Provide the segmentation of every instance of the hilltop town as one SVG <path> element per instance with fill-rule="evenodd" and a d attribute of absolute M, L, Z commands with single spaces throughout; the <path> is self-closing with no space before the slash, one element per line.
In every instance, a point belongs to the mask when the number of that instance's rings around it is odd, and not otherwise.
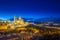
<path fill-rule="evenodd" d="M 31 40 L 29 39 L 33 38 L 37 36 L 37 39 L 36 40 L 40 38 L 38 37 L 42 37 L 46 35 L 51 35 L 60 34 L 60 29 L 59 25 L 60 23 L 49 22 L 45 22 L 35 23 L 29 22 L 25 22 L 23 18 L 22 20 L 22 17 L 19 17 L 17 20 L 16 16 L 14 16 L 14 20 L 13 21 L 7 20 L 9 21 L 4 20 L 6 21 L 0 21 L 0 31 L 1 37 L 0 38 L 5 38 L 3 37 L 7 38 L 11 38 L 10 37 L 12 37 L 11 39 L 12 40 L 18 40 L 16 39 L 21 40 Z M 16 38 L 12 38 L 14 37 L 11 36 L 16 36 Z M 19 37 L 17 39 L 17 34 Z M 4 36 L 2 36 L 3 34 Z M 9 40 L 11 40 L 9 39 L 7 39 Z M 4 35 L 4 34 L 5 34 L 6 35 Z"/>

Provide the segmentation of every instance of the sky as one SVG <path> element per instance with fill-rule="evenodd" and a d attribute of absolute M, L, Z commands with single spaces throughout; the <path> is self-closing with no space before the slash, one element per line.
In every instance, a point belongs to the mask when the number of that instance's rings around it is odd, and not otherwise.
<path fill-rule="evenodd" d="M 0 0 L 0 19 L 8 19 L 14 17 L 15 14 L 18 18 L 18 16 L 22 16 L 24 18 L 43 18 L 52 16 L 55 17 L 60 17 L 60 0 Z"/>

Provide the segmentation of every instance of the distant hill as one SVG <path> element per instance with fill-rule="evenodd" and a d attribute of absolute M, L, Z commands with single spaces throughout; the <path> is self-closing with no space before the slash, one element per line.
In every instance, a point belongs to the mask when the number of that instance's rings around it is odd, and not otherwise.
<path fill-rule="evenodd" d="M 0 19 L 0 21 L 5 21 L 2 19 Z"/>
<path fill-rule="evenodd" d="M 35 22 L 60 22 L 60 18 L 38 18 L 40 19 L 36 19 Z"/>

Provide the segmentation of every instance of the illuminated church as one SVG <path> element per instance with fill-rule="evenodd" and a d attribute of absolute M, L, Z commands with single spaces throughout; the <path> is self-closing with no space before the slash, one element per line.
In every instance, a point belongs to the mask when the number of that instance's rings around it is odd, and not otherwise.
<path fill-rule="evenodd" d="M 14 21 L 8 24 L 7 26 L 11 28 L 11 29 L 15 29 L 17 27 L 24 27 L 30 24 L 29 22 L 24 22 L 24 21 L 20 16 L 17 20 L 16 16 L 14 16 Z"/>
<path fill-rule="evenodd" d="M 23 19 L 20 17 L 17 19 L 16 20 L 16 16 L 14 16 L 14 23 L 18 24 L 22 24 L 21 25 L 25 23 Z"/>

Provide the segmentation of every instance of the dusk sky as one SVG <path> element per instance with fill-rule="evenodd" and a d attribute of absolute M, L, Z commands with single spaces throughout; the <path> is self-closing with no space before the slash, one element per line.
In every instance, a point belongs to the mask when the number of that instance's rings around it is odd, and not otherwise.
<path fill-rule="evenodd" d="M 60 17 L 60 0 L 0 0 L 0 19 L 7 19 L 12 18 L 15 14 L 17 17 L 20 16 L 27 18 L 40 18 L 53 16 L 54 17 Z"/>

